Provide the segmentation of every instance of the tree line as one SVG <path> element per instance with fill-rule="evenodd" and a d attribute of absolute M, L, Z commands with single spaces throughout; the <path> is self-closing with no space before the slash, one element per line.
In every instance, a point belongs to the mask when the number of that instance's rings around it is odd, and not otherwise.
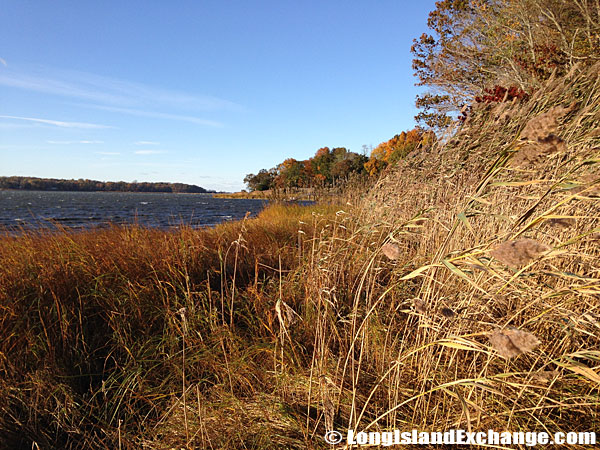
<path fill-rule="evenodd" d="M 382 143 L 372 150 L 370 156 L 353 152 L 343 147 L 330 148 L 324 147 L 318 149 L 314 156 L 306 160 L 297 160 L 290 157 L 271 169 L 262 169 L 256 174 L 252 173 L 247 175 L 244 180 L 250 191 L 264 191 L 272 189 L 307 188 L 327 187 L 343 183 L 354 177 L 364 175 L 373 177 L 378 175 L 414 150 L 422 148 L 434 142 L 435 134 L 422 128 L 416 128 L 407 132 L 401 132 L 389 140 Z"/>
<path fill-rule="evenodd" d="M 87 192 L 96 191 L 125 192 L 152 192 L 175 193 L 207 193 L 214 192 L 205 189 L 199 186 L 180 183 L 154 182 L 107 182 L 85 179 L 72 180 L 45 178 L 25 177 L 13 176 L 11 177 L 0 177 L 0 189 L 23 190 L 39 190 L 46 191 L 50 190 L 63 191 L 83 191 Z"/>
<path fill-rule="evenodd" d="M 244 180 L 250 190 L 265 190 L 275 188 L 328 186 L 355 174 L 377 175 L 416 149 L 425 148 L 436 140 L 436 133 L 457 122 L 465 119 L 474 103 L 526 102 L 551 77 L 564 75 L 574 69 L 600 63 L 600 0 L 438 0 L 429 15 L 427 24 L 429 31 L 414 40 L 411 49 L 414 58 L 412 66 L 418 85 L 429 89 L 416 97 L 416 106 L 420 111 L 415 118 L 418 125 L 415 129 L 401 133 L 380 144 L 367 156 L 351 152 L 344 148 L 321 148 L 311 159 L 300 161 L 290 158 L 270 170 L 264 169 L 257 174 L 249 174 Z"/>

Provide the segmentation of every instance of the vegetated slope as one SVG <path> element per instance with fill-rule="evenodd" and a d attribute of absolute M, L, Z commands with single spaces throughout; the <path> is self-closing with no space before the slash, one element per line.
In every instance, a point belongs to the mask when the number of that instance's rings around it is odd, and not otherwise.
<path fill-rule="evenodd" d="M 236 434 L 238 441 L 229 441 L 230 448 L 327 448 L 322 438 L 326 430 L 412 430 L 443 431 L 451 429 L 511 431 L 587 432 L 596 430 L 599 410 L 600 254 L 600 132 L 600 80 L 597 67 L 582 71 L 576 68 L 565 77 L 551 80 L 526 102 L 476 105 L 466 123 L 443 145 L 409 155 L 361 201 L 338 212 L 319 233 L 301 238 L 309 250 L 300 266 L 279 282 L 279 291 L 264 292 L 274 300 L 272 364 L 264 374 L 262 388 L 250 392 L 222 391 L 215 397 L 226 403 L 232 414 L 214 408 L 204 415 L 221 419 L 210 421 L 192 413 L 196 424 L 203 422 L 206 439 L 218 447 L 219 436 Z M 172 412 L 163 431 L 181 429 L 185 419 Z M 233 384 L 244 381 L 232 372 Z M 171 431 L 168 442 L 178 442 Z"/>
<path fill-rule="evenodd" d="M 398 294 L 395 302 L 401 313 L 388 342 L 400 341 L 398 354 L 388 353 L 389 372 L 379 371 L 377 390 L 387 393 L 378 404 L 377 424 L 441 430 L 455 427 L 499 430 L 596 431 L 600 404 L 600 191 L 600 66 L 581 71 L 577 66 L 564 78 L 552 79 L 528 101 L 475 105 L 467 121 L 446 144 L 421 153 L 416 152 L 400 162 L 397 170 L 379 183 L 365 203 L 365 220 L 386 227 L 388 235 L 383 251 L 392 257 L 388 286 L 412 283 L 411 291 Z M 523 337 L 533 339 L 533 346 L 521 341 Z M 515 333 L 513 327 L 536 336 Z"/>

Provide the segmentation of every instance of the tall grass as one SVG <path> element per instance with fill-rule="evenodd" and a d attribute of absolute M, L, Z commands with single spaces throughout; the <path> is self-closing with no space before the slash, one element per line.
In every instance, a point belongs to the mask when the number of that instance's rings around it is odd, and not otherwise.
<path fill-rule="evenodd" d="M 352 241 L 363 239 L 363 276 L 355 285 L 351 313 L 346 316 L 346 333 L 337 330 L 340 338 L 334 348 L 344 348 L 343 354 L 333 358 L 321 351 L 330 368 L 324 370 L 337 387 L 336 399 L 342 427 L 367 430 L 397 428 L 439 431 L 451 428 L 507 430 L 596 431 L 600 404 L 599 390 L 600 272 L 598 238 L 600 211 L 600 136 L 596 127 L 600 118 L 600 81 L 597 67 L 585 72 L 575 69 L 565 78 L 552 80 L 528 103 L 480 107 L 452 138 L 426 153 L 410 155 L 391 176 L 381 181 L 363 205 L 359 222 L 378 230 L 386 241 L 371 239 L 360 229 Z M 527 351 L 507 351 L 496 346 L 498 333 L 510 333 L 512 328 L 519 329 Z M 378 247 L 394 258 L 377 257 Z M 392 244 L 396 252 L 385 251 Z"/>
<path fill-rule="evenodd" d="M 0 438 L 3 448 L 30 448 L 34 442 L 42 448 L 136 448 L 163 425 L 173 411 L 189 417 L 185 425 L 171 430 L 183 445 L 195 445 L 207 436 L 198 435 L 190 408 L 206 408 L 214 391 L 222 391 L 231 402 L 237 393 L 261 390 L 264 386 L 262 365 L 273 356 L 277 333 L 273 313 L 275 301 L 267 292 L 274 282 L 297 266 L 303 254 L 298 233 L 303 226 L 321 227 L 314 215 L 331 213 L 333 207 L 306 207 L 274 205 L 262 212 L 259 217 L 200 231 L 187 228 L 166 232 L 132 226 L 82 232 L 31 232 L 16 236 L 4 236 L 0 241 L 0 316 L 1 320 L 0 367 Z"/>

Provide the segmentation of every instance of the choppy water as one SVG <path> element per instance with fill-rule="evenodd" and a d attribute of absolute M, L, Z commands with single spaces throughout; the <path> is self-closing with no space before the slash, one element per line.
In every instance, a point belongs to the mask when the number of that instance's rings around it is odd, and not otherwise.
<path fill-rule="evenodd" d="M 148 227 L 169 228 L 184 224 L 194 227 L 210 226 L 229 220 L 242 219 L 248 211 L 255 216 L 266 204 L 265 200 L 247 199 L 226 199 L 214 198 L 209 194 L 132 193 L 112 192 L 68 192 L 46 191 L 0 191 L 0 229 L 12 229 L 17 227 L 36 228 L 58 225 L 66 227 L 81 228 L 105 226 L 110 223 L 123 224 L 137 223 Z"/>

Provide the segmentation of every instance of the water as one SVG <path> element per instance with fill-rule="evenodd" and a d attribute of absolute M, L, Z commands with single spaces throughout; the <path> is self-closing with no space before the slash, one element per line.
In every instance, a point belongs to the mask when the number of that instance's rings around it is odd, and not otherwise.
<path fill-rule="evenodd" d="M 86 228 L 106 226 L 111 223 L 118 224 L 126 224 L 137 223 L 146 227 L 169 228 L 184 224 L 195 228 L 214 225 L 225 221 L 242 219 L 248 211 L 254 216 L 266 206 L 266 201 L 254 199 L 228 199 L 214 198 L 209 194 L 134 193 L 112 192 L 68 192 L 46 191 L 0 191 L 0 229 L 12 229 L 18 227 L 32 228 L 49 227 L 56 225 L 73 228 Z"/>

